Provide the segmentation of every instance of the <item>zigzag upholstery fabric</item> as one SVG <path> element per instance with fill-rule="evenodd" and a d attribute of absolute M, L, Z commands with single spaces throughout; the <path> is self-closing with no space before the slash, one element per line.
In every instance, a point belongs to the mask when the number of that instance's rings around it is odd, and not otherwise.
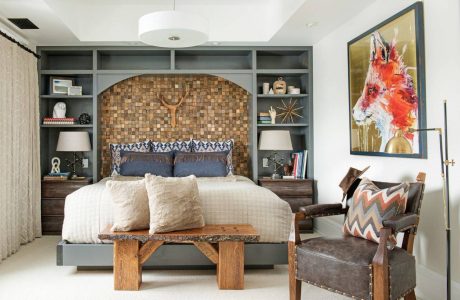
<path fill-rule="evenodd" d="M 378 243 L 383 221 L 397 215 L 405 212 L 409 191 L 410 184 L 406 182 L 386 189 L 379 189 L 372 181 L 367 178 L 363 178 L 360 184 L 354 192 L 343 228 L 344 233 L 369 240 Z M 393 235 L 392 239 L 395 243 L 395 238 Z"/>

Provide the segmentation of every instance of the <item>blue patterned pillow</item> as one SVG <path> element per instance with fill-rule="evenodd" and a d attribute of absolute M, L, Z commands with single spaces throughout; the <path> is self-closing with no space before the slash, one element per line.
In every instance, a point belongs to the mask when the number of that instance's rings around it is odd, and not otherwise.
<path fill-rule="evenodd" d="M 228 175 L 227 166 L 227 158 L 228 152 L 224 151 L 225 152 L 176 152 L 174 160 L 174 177 L 184 177 L 194 175 L 197 177 L 224 177 Z"/>
<path fill-rule="evenodd" d="M 192 140 L 192 152 L 223 152 L 223 151 L 227 152 L 227 174 L 229 175 L 233 174 L 232 152 L 234 145 L 234 139 L 222 141 L 208 141 L 196 140 Z"/>
<path fill-rule="evenodd" d="M 126 151 L 141 152 L 149 152 L 151 149 L 151 145 L 149 140 L 144 141 L 136 143 L 124 144 L 110 144 L 109 147 L 111 155 L 111 165 L 112 175 L 116 175 L 120 174 L 120 159 L 121 161 L 120 152 L 122 150 Z"/>
<path fill-rule="evenodd" d="M 152 141 L 151 144 L 151 151 L 154 152 L 169 152 L 174 151 L 191 152 L 191 141 L 185 141 L 165 142 L 156 142 Z"/>
<path fill-rule="evenodd" d="M 120 174 L 124 176 L 144 176 L 149 173 L 155 175 L 165 177 L 173 177 L 174 156 L 174 152 L 163 152 L 159 153 L 145 152 L 144 153 L 140 152 L 125 151 L 121 150 L 120 153 L 121 158 L 120 167 Z"/>

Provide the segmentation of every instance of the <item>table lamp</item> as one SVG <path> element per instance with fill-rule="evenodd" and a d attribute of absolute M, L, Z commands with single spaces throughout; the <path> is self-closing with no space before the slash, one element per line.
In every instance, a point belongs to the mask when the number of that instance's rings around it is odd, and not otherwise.
<path fill-rule="evenodd" d="M 266 150 L 273 151 L 272 155 L 268 156 L 268 160 L 274 164 L 274 172 L 272 176 L 273 179 L 280 179 L 281 175 L 277 172 L 283 166 L 284 159 L 278 157 L 278 153 L 275 151 L 291 151 L 293 150 L 291 138 L 289 130 L 265 130 L 261 131 L 259 141 L 259 150 Z"/>
<path fill-rule="evenodd" d="M 91 147 L 89 133 L 85 131 L 64 131 L 59 133 L 59 136 L 56 151 L 61 152 L 73 152 L 73 161 L 66 159 L 67 166 L 71 168 L 72 172 L 71 177 L 74 178 L 78 177 L 76 173 L 76 167 L 77 163 L 81 165 L 83 157 L 78 156 L 76 152 L 82 152 L 91 151 Z"/>

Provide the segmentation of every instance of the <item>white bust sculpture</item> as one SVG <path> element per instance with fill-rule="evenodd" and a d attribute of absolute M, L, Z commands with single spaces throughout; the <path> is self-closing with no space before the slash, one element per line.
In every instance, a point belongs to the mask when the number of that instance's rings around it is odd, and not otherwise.
<path fill-rule="evenodd" d="M 65 118 L 66 112 L 66 104 L 63 102 L 57 102 L 54 107 L 53 112 L 53 118 Z"/>

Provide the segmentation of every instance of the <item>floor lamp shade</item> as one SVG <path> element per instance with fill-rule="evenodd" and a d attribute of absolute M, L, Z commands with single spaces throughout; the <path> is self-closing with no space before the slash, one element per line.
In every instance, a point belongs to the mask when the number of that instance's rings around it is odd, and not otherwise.
<path fill-rule="evenodd" d="M 91 151 L 91 145 L 90 140 L 89 133 L 85 131 L 63 131 L 65 132 L 60 132 L 57 145 L 56 151 L 63 152 L 80 152 Z"/>
<path fill-rule="evenodd" d="M 259 150 L 293 150 L 291 138 L 289 130 L 264 130 L 266 131 L 261 131 L 259 141 Z"/>

